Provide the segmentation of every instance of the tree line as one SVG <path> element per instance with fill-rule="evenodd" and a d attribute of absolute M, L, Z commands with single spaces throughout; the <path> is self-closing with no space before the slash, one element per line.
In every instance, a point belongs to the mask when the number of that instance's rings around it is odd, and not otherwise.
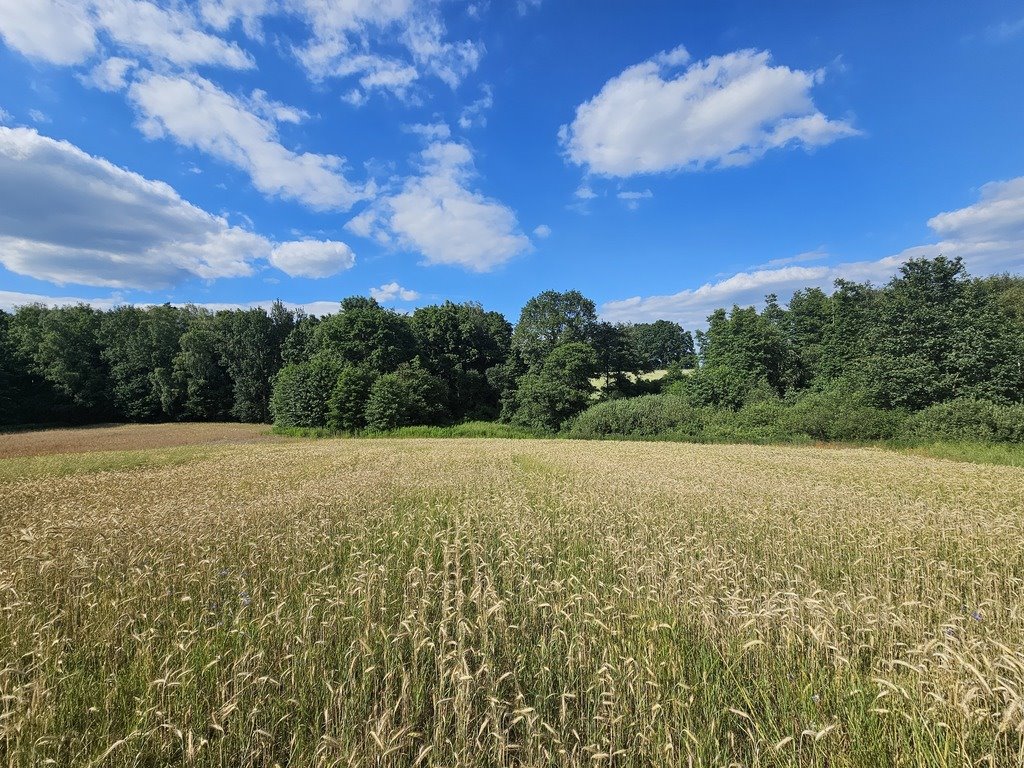
<path fill-rule="evenodd" d="M 119 306 L 105 312 L 84 304 L 54 308 L 36 304 L 19 307 L 13 314 L 0 311 L 0 425 L 227 420 L 351 431 L 502 418 L 548 429 L 586 405 L 599 367 L 613 385 L 628 370 L 652 370 L 680 361 L 693 365 L 693 336 L 675 323 L 616 325 L 598 322 L 594 304 L 577 292 L 548 291 L 530 300 L 515 328 L 501 315 L 473 303 L 426 306 L 406 316 L 383 307 L 373 299 L 354 295 L 340 302 L 339 312 L 318 318 L 276 303 L 270 308 L 211 311 L 193 306 Z"/>
<path fill-rule="evenodd" d="M 365 297 L 344 298 L 337 313 L 317 318 L 282 306 L 212 312 L 192 306 L 117 307 L 103 312 L 84 305 L 58 308 L 30 305 L 0 315 L 0 422 L 8 424 L 111 421 L 232 420 L 349 432 L 494 419 L 535 430 L 556 431 L 599 402 L 666 393 L 694 408 L 737 413 L 763 402 L 795 403 L 824 393 L 883 412 L 914 413 L 942 403 L 969 401 L 1008 406 L 1024 399 L 1024 279 L 1007 275 L 972 279 L 959 259 L 938 258 L 908 260 L 885 286 L 839 280 L 829 295 L 817 287 L 797 291 L 785 306 L 769 295 L 762 310 L 738 306 L 714 311 L 697 337 L 674 322 L 615 324 L 600 321 L 593 302 L 577 291 L 544 291 L 526 302 L 515 325 L 474 303 L 442 303 L 402 315 Z M 664 378 L 648 382 L 641 374 L 666 369 Z"/>

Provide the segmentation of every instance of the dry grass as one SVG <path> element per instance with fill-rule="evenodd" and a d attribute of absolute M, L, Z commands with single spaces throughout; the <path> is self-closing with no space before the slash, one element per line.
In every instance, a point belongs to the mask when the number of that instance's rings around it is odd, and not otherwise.
<path fill-rule="evenodd" d="M 40 430 L 0 434 L 0 459 L 6 458 L 104 451 L 128 451 L 181 446 L 230 444 L 275 441 L 280 439 L 270 435 L 267 425 L 228 423 L 189 423 L 185 424 L 124 425 Z"/>
<path fill-rule="evenodd" d="M 0 481 L 0 761 L 8 765 L 455 766 L 890 766 L 1024 766 L 1024 471 L 864 450 L 667 444 L 476 440 L 342 440 L 211 448 L 178 461 L 57 476 L 37 473 Z"/>

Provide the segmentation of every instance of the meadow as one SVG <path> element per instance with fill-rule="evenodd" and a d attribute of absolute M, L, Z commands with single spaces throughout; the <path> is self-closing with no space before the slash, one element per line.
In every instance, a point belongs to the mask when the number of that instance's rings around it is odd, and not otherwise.
<path fill-rule="evenodd" d="M 991 766 L 1024 766 L 1024 470 L 862 448 L 485 439 L 264 439 L 253 431 L 222 440 L 213 432 L 184 437 L 166 426 L 162 438 L 140 431 L 81 441 L 14 435 L 3 438 L 0 465 L 0 766 Z M 117 450 L 71 454 L 87 444 Z"/>

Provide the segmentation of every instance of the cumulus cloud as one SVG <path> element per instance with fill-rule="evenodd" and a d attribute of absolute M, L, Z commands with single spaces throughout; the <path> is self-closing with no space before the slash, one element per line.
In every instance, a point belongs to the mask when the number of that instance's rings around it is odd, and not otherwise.
<path fill-rule="evenodd" d="M 399 283 L 393 281 L 375 288 L 370 289 L 370 296 L 381 303 L 391 303 L 397 301 L 413 301 L 419 298 L 420 294 L 416 291 L 402 287 Z"/>
<path fill-rule="evenodd" d="M 166 8 L 144 0 L 94 0 L 93 7 L 97 24 L 122 48 L 185 67 L 200 65 L 217 65 L 234 69 L 252 69 L 255 65 L 253 58 L 235 44 L 201 30 L 200 19 L 185 5 L 176 5 Z"/>
<path fill-rule="evenodd" d="M 772 149 L 793 145 L 811 149 L 859 133 L 848 121 L 829 119 L 814 106 L 810 90 L 824 78 L 820 71 L 807 72 L 773 64 L 767 51 L 743 50 L 689 64 L 689 55 L 682 46 L 630 67 L 606 83 L 595 97 L 577 107 L 574 122 L 561 128 L 559 135 L 568 159 L 595 174 L 620 177 L 648 173 L 746 165 Z"/>
<path fill-rule="evenodd" d="M 270 263 L 287 274 L 294 277 L 326 278 L 353 267 L 355 263 L 355 254 L 346 243 L 334 241 L 302 240 L 283 244 L 275 248 L 270 255 Z"/>
<path fill-rule="evenodd" d="M 437 77 L 454 89 L 468 73 L 475 70 L 484 51 L 481 45 L 469 40 L 453 42 L 446 39 L 447 31 L 435 4 L 404 0 L 388 0 L 384 2 L 323 2 L 319 0 L 283 0 L 275 10 L 297 16 L 310 31 L 310 38 L 294 47 L 297 57 L 311 79 L 318 81 L 330 78 L 355 78 L 359 85 L 345 99 L 358 106 L 372 91 L 385 91 L 406 99 L 413 85 L 424 75 Z M 221 25 L 242 11 L 224 12 L 226 4 L 238 9 L 245 7 L 241 2 L 216 2 Z"/>
<path fill-rule="evenodd" d="M 105 35 L 110 44 L 135 53 L 180 66 L 216 65 L 237 69 L 251 69 L 254 65 L 253 59 L 235 44 L 204 31 L 195 13 L 185 4 L 163 7 L 144 0 L 0 0 L 0 32 L 8 46 L 30 57 L 61 65 L 83 64 L 98 49 L 100 36 Z"/>
<path fill-rule="evenodd" d="M 83 84 L 108 92 L 114 92 L 122 90 L 126 87 L 128 73 L 137 66 L 137 62 L 131 59 L 120 57 L 111 57 L 94 66 L 88 74 L 80 75 L 79 79 Z"/>
<path fill-rule="evenodd" d="M 406 126 L 406 130 L 421 137 L 426 142 L 431 142 L 450 138 L 451 132 L 450 127 L 445 123 L 439 122 L 437 123 L 423 123 Z"/>
<path fill-rule="evenodd" d="M 531 248 L 530 240 L 520 231 L 514 210 L 470 187 L 475 175 L 472 151 L 463 143 L 438 141 L 430 144 L 421 156 L 422 173 L 407 180 L 398 192 L 382 197 L 346 225 L 349 230 L 363 237 L 370 237 L 384 245 L 401 247 L 422 253 L 427 264 L 457 265 L 476 272 L 489 271 Z"/>
<path fill-rule="evenodd" d="M 1024 176 L 983 185 L 978 203 L 963 208 L 938 214 L 928 221 L 929 226 L 941 239 L 933 244 L 919 245 L 880 259 L 848 262 L 832 265 L 796 266 L 792 264 L 825 258 L 825 253 L 815 251 L 769 262 L 765 267 L 739 273 L 721 280 L 671 294 L 628 298 L 603 304 L 601 315 L 612 321 L 642 321 L 663 318 L 677 321 L 689 327 L 700 326 L 714 309 L 734 305 L 759 305 L 766 293 L 775 293 L 784 298 L 801 288 L 816 286 L 829 291 L 836 279 L 881 283 L 886 281 L 910 258 L 938 256 L 962 257 L 971 272 L 978 275 L 1021 270 L 1024 266 Z"/>
<path fill-rule="evenodd" d="M 211 279 L 252 275 L 254 263 L 283 253 L 288 261 L 288 245 L 275 246 L 266 238 L 236 226 L 185 201 L 166 183 L 150 180 L 88 154 L 72 144 L 43 136 L 31 128 L 0 128 L 0 264 L 13 272 L 60 284 L 71 283 L 106 287 L 151 289 L 166 288 L 188 278 Z M 343 260 L 335 253 L 336 264 Z"/>
<path fill-rule="evenodd" d="M 550 236 L 552 232 L 551 227 L 545 224 L 540 224 L 533 230 L 533 234 L 540 239 L 545 239 Z"/>
<path fill-rule="evenodd" d="M 344 159 L 333 155 L 294 152 L 281 144 L 277 134 L 277 123 L 301 120 L 305 113 L 268 100 L 258 90 L 251 99 L 245 100 L 224 91 L 208 80 L 195 75 L 187 76 L 167 75 L 145 72 L 129 87 L 129 98 L 141 114 L 140 129 L 151 139 L 170 136 L 180 143 L 210 154 L 248 173 L 255 187 L 266 195 L 296 200 L 318 210 L 344 210 L 367 195 L 367 191 L 356 187 L 344 177 Z"/>
<path fill-rule="evenodd" d="M 0 0 L 0 34 L 7 46 L 29 57 L 61 65 L 71 65 L 83 62 L 93 53 L 97 46 L 95 22 L 91 5 L 73 0 Z"/>

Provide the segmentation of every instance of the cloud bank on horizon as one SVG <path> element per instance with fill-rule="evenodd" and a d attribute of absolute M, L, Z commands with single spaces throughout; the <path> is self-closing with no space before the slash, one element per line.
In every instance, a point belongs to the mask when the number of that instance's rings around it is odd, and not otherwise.
<path fill-rule="evenodd" d="M 997 5 L 974 10 L 977 35 L 964 41 L 962 8 L 941 2 L 935 14 L 938 33 L 960 41 L 959 85 L 940 67 L 909 72 L 901 53 L 868 34 L 852 37 L 841 14 L 824 9 L 805 15 L 798 29 L 743 2 L 744 26 L 704 10 L 698 35 L 667 1 L 640 18 L 607 8 L 587 15 L 553 3 L 457 4 L 434 0 L 197 0 L 0 0 L 0 56 L 12 86 L 0 98 L 0 309 L 27 303 L 194 303 L 212 307 L 264 305 L 269 292 L 319 315 L 353 292 L 402 308 L 445 299 L 478 300 L 512 314 L 529 296 L 549 287 L 578 287 L 599 300 L 604 318 L 619 321 L 671 319 L 697 327 L 712 309 L 845 279 L 885 282 L 908 257 L 959 255 L 979 275 L 1024 268 L 1024 154 L 1007 138 L 1022 117 L 1022 86 L 1010 81 L 991 95 L 971 80 L 994 60 L 1024 63 L 1024 37 L 985 31 L 1017 29 Z M 933 104 L 913 99 L 913 88 L 942 92 L 976 120 L 910 135 L 907 120 L 933 127 Z"/>

